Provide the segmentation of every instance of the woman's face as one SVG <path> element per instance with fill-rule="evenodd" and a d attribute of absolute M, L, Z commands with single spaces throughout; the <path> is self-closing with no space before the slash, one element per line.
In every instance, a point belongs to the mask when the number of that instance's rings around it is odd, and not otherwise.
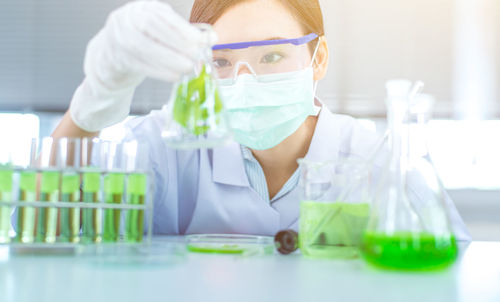
<path fill-rule="evenodd" d="M 302 26 L 293 16 L 288 9 L 278 1 L 262 0 L 252 0 L 243 2 L 227 10 L 217 21 L 213 26 L 219 38 L 218 43 L 222 44 L 264 40 L 297 38 L 309 34 L 304 31 Z M 266 69 L 285 72 L 301 69 L 311 65 L 311 54 L 308 45 L 296 46 L 287 44 L 268 47 L 255 47 L 247 49 L 214 53 L 214 63 L 217 67 L 222 69 L 227 67 L 229 69 L 239 61 L 248 62 L 257 73 L 261 70 L 265 73 Z M 238 74 L 250 72 L 244 65 L 238 70 Z M 309 43 L 316 43 L 316 39 Z"/>

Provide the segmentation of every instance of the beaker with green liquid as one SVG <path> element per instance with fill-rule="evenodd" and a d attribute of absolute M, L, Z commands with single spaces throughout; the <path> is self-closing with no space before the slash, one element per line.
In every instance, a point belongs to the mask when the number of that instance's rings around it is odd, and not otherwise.
<path fill-rule="evenodd" d="M 363 236 L 362 247 L 363 258 L 370 264 L 383 269 L 427 271 L 445 268 L 454 262 L 457 256 L 457 246 L 455 237 L 451 230 L 448 214 L 444 202 L 444 190 L 426 148 L 425 141 L 425 131 L 415 130 L 424 126 L 430 109 L 428 99 L 410 97 L 411 82 L 404 80 L 394 80 L 387 83 L 388 126 L 390 131 L 390 148 L 384 168 L 380 175 L 380 184 L 373 202 L 373 207 L 367 229 Z M 416 114 L 422 123 L 416 128 L 412 126 L 412 120 Z M 412 112 L 414 108 L 421 108 L 416 112 Z M 422 111 L 422 107 L 428 108 Z"/>
<path fill-rule="evenodd" d="M 366 227 L 370 211 L 369 198 L 368 194 L 369 190 L 367 173 L 362 162 L 356 163 L 349 161 L 331 162 L 317 162 L 304 159 L 300 159 L 301 178 L 299 183 L 302 194 L 300 206 L 299 237 L 299 247 L 303 255 L 314 258 L 334 258 L 347 259 L 359 257 L 359 248 L 362 234 Z M 359 165 L 360 169 L 353 169 Z"/>
<path fill-rule="evenodd" d="M 200 29 L 206 38 L 206 48 L 200 53 L 199 62 L 191 73 L 184 76 L 181 81 L 174 85 L 171 97 L 168 104 L 165 108 L 166 116 L 166 129 L 161 133 L 165 141 L 170 147 L 177 148 L 211 148 L 225 143 L 231 136 L 230 130 L 225 115 L 225 108 L 215 78 L 215 70 L 212 64 L 211 35 L 211 28 L 199 24 Z"/>

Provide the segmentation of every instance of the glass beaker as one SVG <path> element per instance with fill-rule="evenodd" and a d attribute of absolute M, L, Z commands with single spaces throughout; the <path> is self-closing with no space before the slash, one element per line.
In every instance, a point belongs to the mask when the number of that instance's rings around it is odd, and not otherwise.
<path fill-rule="evenodd" d="M 317 162 L 299 159 L 299 163 L 301 171 L 300 186 L 302 193 L 300 208 L 299 245 L 302 253 L 308 257 L 319 258 L 356 258 L 359 254 L 359 248 L 362 234 L 366 227 L 370 211 L 369 198 L 369 180 L 367 167 L 362 161 L 344 160 L 337 162 Z"/>
<path fill-rule="evenodd" d="M 385 169 L 381 174 L 380 186 L 377 191 L 367 230 L 363 235 L 362 250 L 364 259 L 369 263 L 381 268 L 411 270 L 431 270 L 445 267 L 454 262 L 457 255 L 457 247 L 455 237 L 451 231 L 448 217 L 444 201 L 444 195 L 441 183 L 427 153 L 419 152 L 421 156 L 413 156 L 409 149 L 422 150 L 413 146 L 420 143 L 410 135 L 410 105 L 409 94 L 411 82 L 404 80 L 394 80 L 387 83 L 388 126 L 390 130 L 390 152 Z"/>
<path fill-rule="evenodd" d="M 226 117 L 224 105 L 215 78 L 215 70 L 212 64 L 212 51 L 210 43 L 211 35 L 211 28 L 199 23 L 200 29 L 206 37 L 206 47 L 200 54 L 199 64 L 195 68 L 192 73 L 182 77 L 181 81 L 174 85 L 171 97 L 168 104 L 165 108 L 166 112 L 166 127 L 162 134 L 162 136 L 168 145 L 174 148 L 209 148 L 224 144 L 231 136 Z"/>

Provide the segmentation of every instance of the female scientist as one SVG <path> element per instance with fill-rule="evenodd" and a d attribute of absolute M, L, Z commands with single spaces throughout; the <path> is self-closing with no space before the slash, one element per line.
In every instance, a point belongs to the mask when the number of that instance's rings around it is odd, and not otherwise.
<path fill-rule="evenodd" d="M 215 50 L 213 62 L 225 84 L 220 87 L 223 94 L 232 96 L 228 102 L 246 99 L 245 110 L 239 110 L 237 118 L 228 113 L 236 134 L 234 143 L 219 148 L 185 151 L 169 149 L 162 140 L 163 115 L 154 111 L 147 116 L 132 120 L 127 125 L 132 135 L 146 141 L 150 147 L 150 158 L 157 186 L 154 199 L 154 233 L 170 234 L 209 233 L 238 233 L 272 235 L 282 229 L 298 229 L 299 205 L 299 193 L 297 188 L 299 173 L 297 159 L 304 158 L 315 161 L 336 160 L 339 156 L 350 155 L 367 158 L 376 139 L 374 134 L 365 130 L 351 117 L 333 114 L 315 97 L 315 84 L 324 77 L 328 67 L 329 53 L 327 41 L 324 35 L 323 17 L 318 0 L 195 0 L 190 19 L 191 23 L 207 23 L 213 26 L 218 44 L 249 42 L 243 59 L 234 57 L 234 53 Z M 147 77 L 173 82 L 192 69 L 201 49 L 207 46 L 199 30 L 176 14 L 167 4 L 155 1 L 131 2 L 112 13 L 103 29 L 89 42 L 84 63 L 85 79 L 75 92 L 68 111 L 54 133 L 54 137 L 77 137 L 96 136 L 103 128 L 122 121 L 129 113 L 134 90 Z M 452 228 L 458 239 L 469 239 L 469 234 L 449 197 L 447 201 L 451 217 Z M 268 52 L 270 41 L 284 46 L 278 51 Z M 256 81 L 260 76 L 266 81 Z"/>

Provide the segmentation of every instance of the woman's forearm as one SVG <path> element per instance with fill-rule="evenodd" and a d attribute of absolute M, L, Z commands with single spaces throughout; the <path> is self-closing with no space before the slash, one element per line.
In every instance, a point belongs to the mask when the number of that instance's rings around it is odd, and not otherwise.
<path fill-rule="evenodd" d="M 71 118 L 69 111 L 65 113 L 65 114 L 60 122 L 54 131 L 51 136 L 55 138 L 66 137 L 95 137 L 99 135 L 99 132 L 88 132 L 80 128 L 75 124 Z"/>

